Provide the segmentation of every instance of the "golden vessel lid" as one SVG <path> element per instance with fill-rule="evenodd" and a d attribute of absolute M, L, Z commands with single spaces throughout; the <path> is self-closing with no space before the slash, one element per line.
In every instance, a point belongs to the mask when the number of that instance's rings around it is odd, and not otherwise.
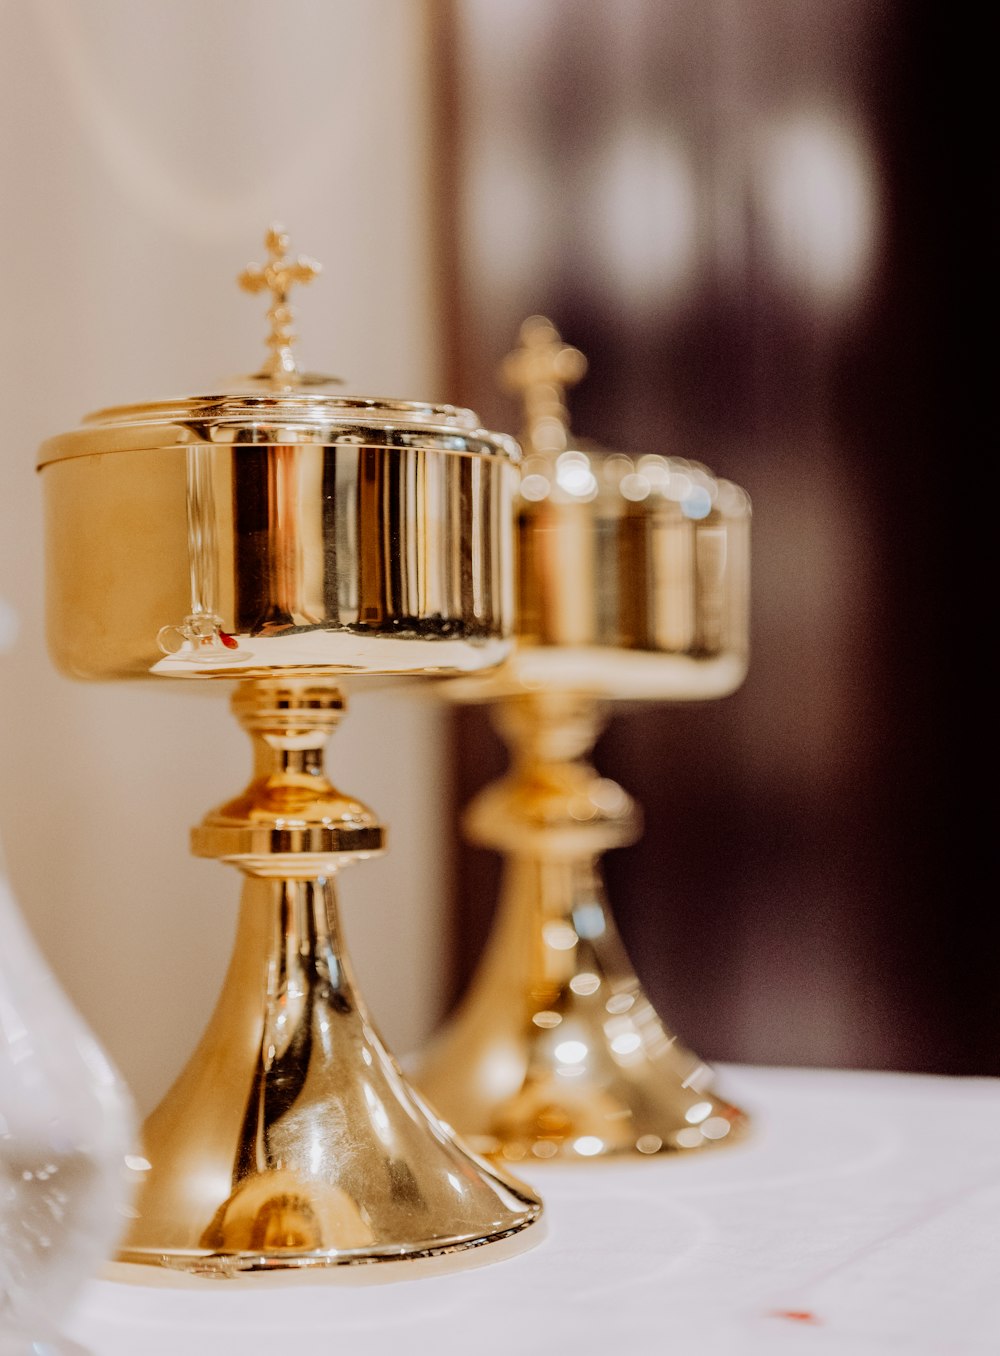
<path fill-rule="evenodd" d="M 587 373 L 587 359 L 579 350 L 565 343 L 551 321 L 543 315 L 532 315 L 521 326 L 518 346 L 503 360 L 499 375 L 502 388 L 522 402 L 522 427 L 517 436 L 523 455 L 519 491 L 522 513 L 546 506 L 592 505 L 594 515 L 627 511 L 633 515 L 672 507 L 685 518 L 696 522 L 713 514 L 731 518 L 749 517 L 751 510 L 750 496 L 739 485 L 716 475 L 700 461 L 662 453 L 632 454 L 572 434 L 565 393 Z"/>
<path fill-rule="evenodd" d="M 520 448 L 513 437 L 483 429 L 475 412 L 454 405 L 347 393 L 343 379 L 300 370 L 296 358 L 289 295 L 293 286 L 307 284 L 322 271 L 319 264 L 305 257 L 287 258 L 289 235 L 276 224 L 265 235 L 268 263 L 250 265 L 237 277 L 241 287 L 250 293 L 269 292 L 267 359 L 258 373 L 226 381 L 207 393 L 103 408 L 85 416 L 78 428 L 48 438 L 39 448 L 37 468 L 70 458 L 111 453 L 189 447 L 202 444 L 259 446 L 301 444 L 417 447 L 469 455 L 491 456 L 520 461 Z"/>
<path fill-rule="evenodd" d="M 515 507 L 517 543 L 517 646 L 498 670 L 445 685 L 449 700 L 475 702 L 528 693 L 559 693 L 619 700 L 698 700 L 728 694 L 743 682 L 748 658 L 750 495 L 697 461 L 658 451 L 628 453 L 577 437 L 571 430 L 565 392 L 587 371 L 585 355 L 564 342 L 549 319 L 533 314 L 521 325 L 518 346 L 504 361 L 499 374 L 501 386 L 522 403 L 522 422 L 517 437 L 523 451 Z"/>

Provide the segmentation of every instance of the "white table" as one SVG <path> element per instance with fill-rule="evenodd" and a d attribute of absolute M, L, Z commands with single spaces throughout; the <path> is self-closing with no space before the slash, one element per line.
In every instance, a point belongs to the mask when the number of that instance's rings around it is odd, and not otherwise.
<path fill-rule="evenodd" d="M 728 1092 L 756 1115 L 756 1135 L 743 1144 L 685 1158 L 534 1165 L 520 1172 L 546 1199 L 547 1230 L 537 1246 L 492 1263 L 490 1247 L 470 1254 L 478 1264 L 446 1272 L 385 1280 L 382 1266 L 235 1281 L 177 1280 L 152 1268 L 121 1268 L 136 1280 L 93 1279 L 66 1330 L 98 1356 L 327 1356 L 424 1356 L 674 1356 L 782 1356 L 786 1353 L 857 1356 L 996 1356 L 1000 1351 L 1000 1080 L 727 1066 L 720 1069 Z"/>

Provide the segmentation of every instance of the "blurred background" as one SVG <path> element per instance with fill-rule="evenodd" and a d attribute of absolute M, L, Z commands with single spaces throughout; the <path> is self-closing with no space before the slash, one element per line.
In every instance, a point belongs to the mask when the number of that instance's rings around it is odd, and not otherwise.
<path fill-rule="evenodd" d="M 0 592 L 18 617 L 18 641 L 0 660 L 0 834 L 14 891 L 55 972 L 149 1110 L 192 1049 L 217 995 L 235 926 L 236 874 L 188 857 L 188 828 L 247 779 L 250 753 L 220 694 L 147 685 L 87 686 L 57 676 L 45 652 L 39 443 L 102 405 L 204 392 L 261 361 L 264 310 L 234 285 L 274 220 L 326 268 L 295 308 L 304 365 L 343 374 L 354 391 L 467 403 L 490 428 L 516 431 L 521 414 L 498 389 L 495 370 L 528 313 L 545 312 L 591 364 L 569 401 L 575 432 L 618 449 L 691 457 L 744 486 L 754 502 L 752 656 L 744 687 L 721 702 L 617 711 L 596 758 L 645 808 L 644 839 L 606 859 L 612 904 L 639 974 L 667 1020 L 707 1059 L 998 1074 L 998 942 L 974 771 L 985 745 L 982 495 L 966 449 L 958 362 L 976 234 L 952 158 L 963 106 L 938 98 L 939 47 L 928 8 L 893 0 L 504 0 L 285 0 L 279 15 L 261 0 L 136 6 L 125 0 L 31 0 L 0 6 L 0 241 L 6 263 L 3 365 L 8 448 L 0 482 Z M 334 779 L 375 806 L 391 826 L 389 855 L 344 874 L 345 925 L 364 993 L 391 1047 L 417 1049 L 467 981 L 489 927 L 499 863 L 461 844 L 458 814 L 505 757 L 480 709 L 451 709 L 420 684 L 390 691 L 358 687 L 328 760 Z"/>
<path fill-rule="evenodd" d="M 589 373 L 568 398 L 575 431 L 615 449 L 690 457 L 744 486 L 753 501 L 751 665 L 742 690 L 719 703 L 620 711 L 598 749 L 598 768 L 622 782 L 646 809 L 645 838 L 606 860 L 612 903 L 636 967 L 660 1010 L 705 1058 L 950 1072 L 1000 1073 L 996 910 L 983 850 L 982 783 L 974 777 L 988 729 L 980 648 L 986 535 L 975 511 L 980 472 L 964 460 L 969 354 L 962 340 L 982 225 L 973 220 L 974 191 L 955 174 L 955 146 L 974 144 L 975 130 L 950 69 L 949 25 L 926 5 L 873 0 L 514 0 L 455 0 L 442 23 L 439 118 L 450 180 L 441 230 L 449 311 L 448 388 L 494 423 L 518 426 L 519 412 L 499 393 L 495 374 L 525 315 L 542 310 L 589 359 Z M 464 849 L 456 867 L 466 926 L 458 986 L 474 962 L 495 883 L 496 861 Z M 454 749 L 463 801 L 504 759 L 482 712 L 460 715 Z"/>

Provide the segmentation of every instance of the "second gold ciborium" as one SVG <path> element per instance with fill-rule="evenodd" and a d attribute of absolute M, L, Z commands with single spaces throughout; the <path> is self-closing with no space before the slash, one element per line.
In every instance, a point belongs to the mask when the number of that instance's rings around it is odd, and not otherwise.
<path fill-rule="evenodd" d="M 748 653 L 750 503 L 744 491 L 691 461 L 656 455 L 635 458 L 571 438 L 564 393 L 585 372 L 585 360 L 544 317 L 531 317 L 501 372 L 506 387 L 524 403 L 523 460 L 517 511 L 519 642 L 510 659 L 490 674 L 451 683 L 444 694 L 458 701 L 485 702 L 510 753 L 511 771 L 479 793 L 463 817 L 468 839 L 504 855 L 499 909 L 481 961 L 458 1008 L 411 1066 L 416 1083 L 479 1151 L 510 1161 L 690 1152 L 739 1139 L 749 1117 L 717 1087 L 713 1070 L 686 1048 L 654 1009 L 634 973 L 607 904 L 600 863 L 603 852 L 633 843 L 641 833 L 639 809 L 621 786 L 597 774 L 589 756 L 614 703 L 710 700 L 733 692 L 745 677 Z"/>
<path fill-rule="evenodd" d="M 203 396 L 105 410 L 43 445 L 40 456 L 46 515 L 48 639 L 58 669 L 79 679 L 233 683 L 232 710 L 253 739 L 254 771 L 245 791 L 206 816 L 191 838 L 194 854 L 234 865 L 245 879 L 235 948 L 214 1014 L 188 1065 L 143 1127 L 144 1178 L 119 1258 L 214 1276 L 424 1259 L 517 1238 L 540 1218 L 533 1191 L 475 1155 L 415 1092 L 380 1039 L 352 979 L 337 914 L 335 879 L 344 866 L 382 852 L 386 830 L 371 809 L 334 787 L 324 771 L 324 746 L 345 711 L 344 676 L 468 674 L 498 663 L 510 649 L 513 618 L 511 514 L 519 450 L 513 439 L 481 429 L 475 414 L 454 407 L 340 394 L 338 382 L 299 372 L 293 353 L 288 290 L 318 271 L 309 260 L 286 258 L 287 239 L 277 227 L 268 234 L 269 262 L 242 275 L 244 287 L 271 293 L 269 361 L 259 374 Z"/>

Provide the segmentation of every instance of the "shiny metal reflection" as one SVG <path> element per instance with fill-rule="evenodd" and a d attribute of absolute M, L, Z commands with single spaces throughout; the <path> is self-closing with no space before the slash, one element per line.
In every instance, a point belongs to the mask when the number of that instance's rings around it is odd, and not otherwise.
<path fill-rule="evenodd" d="M 189 1063 L 143 1129 L 143 1180 L 120 1259 L 216 1276 L 433 1258 L 504 1241 L 535 1238 L 542 1205 L 531 1190 L 470 1151 L 413 1090 L 380 1040 L 352 981 L 337 918 L 334 881 L 342 866 L 383 851 L 385 830 L 371 810 L 330 783 L 323 766 L 324 745 L 345 709 L 336 676 L 471 672 L 496 663 L 511 649 L 513 624 L 512 503 L 519 449 L 513 440 L 480 429 L 475 414 L 450 407 L 334 394 L 330 381 L 300 373 L 293 357 L 287 288 L 317 271 L 310 262 L 285 265 L 286 236 L 276 228 L 268 234 L 269 264 L 243 278 L 272 292 L 270 359 L 263 372 L 225 393 L 103 411 L 40 449 L 46 510 L 48 642 L 56 666 L 77 679 L 237 679 L 232 708 L 255 743 L 255 771 L 245 791 L 208 815 L 192 836 L 194 853 L 234 864 L 246 878 L 235 949 L 214 1015 Z"/>
<path fill-rule="evenodd" d="M 745 492 L 696 464 L 664 456 L 630 457 L 570 440 L 565 385 L 581 376 L 586 364 L 543 317 L 531 317 L 522 329 L 522 345 L 503 365 L 503 381 L 525 399 L 524 458 L 517 515 L 519 616 L 517 645 L 506 662 L 488 673 L 452 681 L 440 690 L 453 700 L 486 702 L 511 754 L 511 770 L 469 805 L 463 821 L 469 841 L 500 851 L 505 860 L 499 912 L 479 966 L 459 1007 L 414 1063 L 414 1079 L 437 1108 L 481 1151 L 511 1161 L 685 1152 L 736 1141 L 747 1131 L 749 1117 L 715 1088 L 713 1071 L 680 1043 L 654 1010 L 634 974 L 607 907 L 600 855 L 639 838 L 640 812 L 622 788 L 597 774 L 588 758 L 614 701 L 717 699 L 743 681 L 748 657 L 750 505 Z"/>
<path fill-rule="evenodd" d="M 516 489 L 515 443 L 482 430 L 468 411 L 293 392 L 264 399 L 256 395 L 198 399 L 95 415 L 87 426 L 49 441 L 42 449 L 47 558 L 47 628 L 50 652 L 61 671 L 84 679 L 247 677 L 275 672 L 462 673 L 500 662 L 511 649 L 514 621 L 512 499 Z"/>
<path fill-rule="evenodd" d="M 332 787 L 322 770 L 322 748 L 344 709 L 343 697 L 330 682 L 297 686 L 257 681 L 237 687 L 233 707 L 255 739 L 256 772 L 245 793 L 207 816 L 192 838 L 195 853 L 234 863 L 246 877 L 233 957 L 214 1015 L 188 1066 L 143 1128 L 143 1153 L 150 1164 L 136 1202 L 137 1215 L 122 1245 L 120 1260 L 184 1268 L 208 1275 L 371 1262 L 433 1256 L 511 1237 L 536 1220 L 540 1206 L 531 1191 L 473 1156 L 415 1093 L 382 1043 L 354 986 L 338 923 L 334 880 L 343 865 L 382 852 L 385 831 L 368 807 Z"/>

